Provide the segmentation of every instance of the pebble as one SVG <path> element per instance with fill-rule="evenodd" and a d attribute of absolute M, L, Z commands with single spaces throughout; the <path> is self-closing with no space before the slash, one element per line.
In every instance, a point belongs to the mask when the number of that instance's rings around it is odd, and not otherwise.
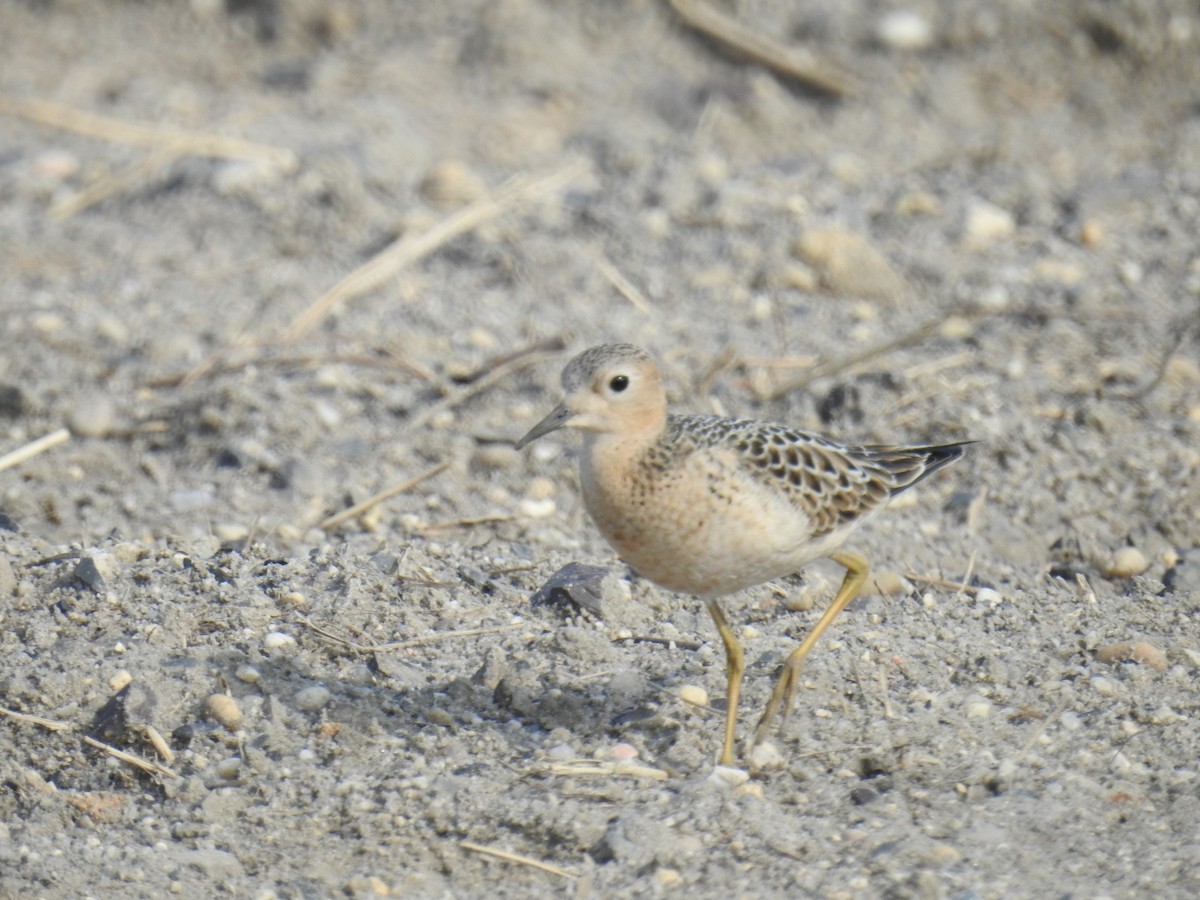
<path fill-rule="evenodd" d="M 928 19 L 915 11 L 902 9 L 888 12 L 879 19 L 876 26 L 876 35 L 879 43 L 894 50 L 909 51 L 918 51 L 927 49 L 933 45 L 933 29 Z"/>
<path fill-rule="evenodd" d="M 904 280 L 894 269 L 888 259 L 863 236 L 843 229 L 815 229 L 804 233 L 796 242 L 795 253 L 817 271 L 822 286 L 833 295 L 882 299 L 890 299 L 900 295 L 904 290 Z"/>
<path fill-rule="evenodd" d="M 741 636 L 742 636 L 743 641 L 752 641 L 762 636 L 762 632 L 752 625 L 747 625 L 743 627 Z"/>
<path fill-rule="evenodd" d="M 543 500 L 553 497 L 556 492 L 556 484 L 552 479 L 542 476 L 538 476 L 530 479 L 525 493 L 527 497 L 533 500 Z"/>
<path fill-rule="evenodd" d="M 219 762 L 215 767 L 216 773 L 221 777 L 227 779 L 232 779 L 237 778 L 241 768 L 241 759 L 238 757 L 229 757 Z"/>
<path fill-rule="evenodd" d="M 968 718 L 977 719 L 985 719 L 990 717 L 992 710 L 992 704 L 985 700 L 976 700 L 969 703 L 966 707 L 966 713 Z"/>
<path fill-rule="evenodd" d="M 535 519 L 551 517 L 557 512 L 557 504 L 552 498 L 538 499 L 524 498 L 519 505 L 519 510 L 522 516 Z"/>
<path fill-rule="evenodd" d="M 115 420 L 116 410 L 111 398 L 103 394 L 89 394 L 80 398 L 67 416 L 68 427 L 76 436 L 91 437 L 103 437 L 111 431 Z"/>
<path fill-rule="evenodd" d="M 112 566 L 107 554 L 93 554 L 82 558 L 78 561 L 73 570 L 73 575 L 97 593 L 103 593 L 112 577 Z"/>
<path fill-rule="evenodd" d="M 1106 571 L 1107 575 L 1116 578 L 1129 578 L 1143 573 L 1149 568 L 1150 562 L 1138 548 L 1126 546 L 1119 549 L 1115 552 Z"/>
<path fill-rule="evenodd" d="M 434 207 L 445 210 L 461 207 L 481 197 L 488 190 L 483 178 L 464 163 L 454 160 L 448 160 L 437 165 L 430 170 L 421 181 L 420 190 L 424 198 Z"/>
<path fill-rule="evenodd" d="M 680 700 L 688 704 L 705 708 L 708 704 L 708 696 L 707 692 L 703 687 L 695 685 L 683 685 L 678 690 L 678 695 Z"/>
<path fill-rule="evenodd" d="M 260 671 L 254 667 L 249 665 L 242 665 L 236 671 L 235 676 L 241 681 L 248 683 L 258 683 L 262 677 Z"/>
<path fill-rule="evenodd" d="M 263 640 L 263 648 L 269 651 L 274 651 L 293 652 L 297 647 L 297 641 L 291 636 L 282 632 L 275 631 L 267 634 Z"/>
<path fill-rule="evenodd" d="M 708 781 L 722 787 L 731 788 L 736 788 L 748 781 L 750 777 L 749 772 L 743 769 L 725 766 L 717 765 L 708 777 Z"/>
<path fill-rule="evenodd" d="M 109 687 L 114 693 L 118 693 L 126 687 L 132 682 L 133 678 L 129 671 L 123 669 L 118 671 L 109 679 Z"/>
<path fill-rule="evenodd" d="M 766 772 L 781 771 L 785 765 L 785 759 L 773 742 L 769 741 L 764 741 L 755 745 L 751 750 L 748 761 L 751 772 Z"/>
<path fill-rule="evenodd" d="M 682 875 L 678 870 L 670 868 L 659 868 L 655 873 L 655 878 L 659 885 L 663 887 L 673 887 L 681 883 L 683 879 Z"/>
<path fill-rule="evenodd" d="M 219 165 L 212 176 L 212 183 L 215 191 L 223 196 L 250 195 L 275 184 L 282 178 L 283 170 L 271 160 L 247 160 L 232 160 Z"/>
<path fill-rule="evenodd" d="M 250 532 L 248 527 L 238 524 L 217 524 L 213 530 L 214 536 L 223 543 L 228 544 L 243 540 L 248 537 Z"/>
<path fill-rule="evenodd" d="M 488 471 L 499 471 L 513 468 L 520 462 L 521 456 L 513 447 L 501 444 L 487 444 L 477 449 L 472 456 L 472 464 L 477 468 Z"/>
<path fill-rule="evenodd" d="M 1147 642 L 1120 642 L 1107 645 L 1097 650 L 1097 658 L 1102 662 L 1113 664 L 1131 661 L 1142 663 L 1159 672 L 1166 671 L 1168 663 L 1165 653 L 1155 646 Z"/>
<path fill-rule="evenodd" d="M 576 759 L 580 756 L 573 746 L 564 742 L 556 745 L 548 750 L 546 754 L 548 759 L 559 761 L 568 761 Z"/>
<path fill-rule="evenodd" d="M 325 707 L 331 700 L 331 692 L 322 685 L 313 685 L 300 690 L 295 696 L 296 706 L 303 711 L 310 712 L 316 712 Z"/>
<path fill-rule="evenodd" d="M 230 730 L 236 729 L 241 723 L 242 715 L 240 708 L 233 698 L 225 694 L 213 694 L 208 697 L 205 704 L 206 711 L 212 719 Z"/>
<path fill-rule="evenodd" d="M 631 760 L 637 758 L 639 754 L 637 748 L 630 744 L 625 742 L 619 742 L 612 747 L 610 755 L 612 759 L 619 761 Z"/>
<path fill-rule="evenodd" d="M 981 588 L 976 593 L 976 601 L 992 607 L 998 606 L 1004 599 L 1002 595 L 997 591 L 991 588 Z"/>
<path fill-rule="evenodd" d="M 1016 230 L 1016 223 L 1011 213 L 989 202 L 980 200 L 973 203 L 967 213 L 964 238 L 967 245 L 973 249 L 982 249 L 1012 236 Z"/>
<path fill-rule="evenodd" d="M 884 569 L 875 573 L 872 580 L 875 589 L 880 595 L 890 597 L 906 595 L 912 592 L 913 585 L 896 571 Z"/>

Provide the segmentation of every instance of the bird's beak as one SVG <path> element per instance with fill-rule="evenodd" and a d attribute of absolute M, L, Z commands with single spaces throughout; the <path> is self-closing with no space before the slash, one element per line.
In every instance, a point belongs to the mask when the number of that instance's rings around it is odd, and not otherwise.
<path fill-rule="evenodd" d="M 523 449 L 527 445 L 538 438 L 566 426 L 575 414 L 564 402 L 560 404 L 518 441 L 514 444 L 517 450 Z"/>

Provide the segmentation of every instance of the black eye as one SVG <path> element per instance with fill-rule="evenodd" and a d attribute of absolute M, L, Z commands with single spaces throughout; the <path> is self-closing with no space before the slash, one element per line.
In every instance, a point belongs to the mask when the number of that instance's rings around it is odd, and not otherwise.
<path fill-rule="evenodd" d="M 622 392 L 629 386 L 629 377 L 622 374 L 620 374 L 613 377 L 609 382 L 609 386 L 612 391 L 618 393 Z"/>

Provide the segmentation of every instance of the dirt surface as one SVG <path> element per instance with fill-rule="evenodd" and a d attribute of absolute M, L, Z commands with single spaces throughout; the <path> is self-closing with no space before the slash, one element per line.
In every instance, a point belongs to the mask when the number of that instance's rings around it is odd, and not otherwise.
<path fill-rule="evenodd" d="M 385 896 L 1192 897 L 1200 895 L 1200 250 L 1200 13 L 1193 2 L 745 2 L 713 7 L 756 33 L 815 56 L 845 94 L 831 95 L 701 38 L 666 2 L 323 3 L 318 0 L 166 3 L 0 0 L 0 455 L 67 427 L 70 438 L 0 471 L 0 707 L 0 773 L 0 896 Z M 853 539 L 881 574 L 813 652 L 793 716 L 742 772 L 714 772 L 725 682 L 722 650 L 701 604 L 634 577 L 593 531 L 578 500 L 571 435 L 552 435 L 519 455 L 510 444 L 556 402 L 558 371 L 572 352 L 610 339 L 645 344 L 663 361 L 675 409 L 771 418 L 860 441 L 979 440 L 966 459 L 912 491 Z M 748 591 L 725 604 L 748 645 L 743 734 L 767 699 L 775 670 L 837 587 L 839 567 L 818 562 L 800 579 Z M 300 328 L 309 305 L 398 239 L 409 260 Z M 530 598 L 569 562 L 604 567 L 597 596 L 582 608 Z M 328 516 L 446 465 L 340 525 Z M 515 853 L 563 871 L 487 856 L 473 845 Z M 168 768 L 145 771 L 84 738 Z"/>

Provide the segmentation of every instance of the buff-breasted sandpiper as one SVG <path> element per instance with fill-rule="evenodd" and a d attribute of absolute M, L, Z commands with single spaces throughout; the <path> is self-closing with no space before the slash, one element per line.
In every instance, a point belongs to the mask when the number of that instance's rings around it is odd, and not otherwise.
<path fill-rule="evenodd" d="M 840 548 L 852 531 L 896 494 L 962 456 L 965 442 L 913 447 L 874 445 L 855 446 L 779 424 L 701 415 L 668 415 L 666 395 L 657 365 L 643 349 L 627 344 L 605 344 L 584 351 L 567 365 L 561 376 L 566 398 L 516 444 L 518 449 L 559 428 L 576 428 L 584 434 L 578 464 L 585 507 L 605 538 L 637 573 L 666 588 L 699 596 L 706 605 L 725 647 L 727 668 L 726 722 L 720 764 L 732 766 L 738 704 L 745 656 L 717 598 L 794 572 L 818 558 L 829 557 L 847 569 L 836 597 L 802 643 L 788 657 L 753 737 L 759 743 L 777 714 L 786 719 L 794 700 L 804 660 L 816 641 L 865 584 L 869 569 L 866 559 Z"/>

